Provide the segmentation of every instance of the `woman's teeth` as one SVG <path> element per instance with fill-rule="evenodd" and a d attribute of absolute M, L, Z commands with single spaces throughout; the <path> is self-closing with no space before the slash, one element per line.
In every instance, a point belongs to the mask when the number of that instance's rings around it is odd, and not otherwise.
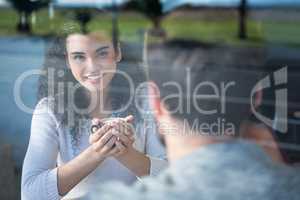
<path fill-rule="evenodd" d="M 102 76 L 98 75 L 96 76 L 87 76 L 88 79 L 96 80 L 100 78 Z"/>

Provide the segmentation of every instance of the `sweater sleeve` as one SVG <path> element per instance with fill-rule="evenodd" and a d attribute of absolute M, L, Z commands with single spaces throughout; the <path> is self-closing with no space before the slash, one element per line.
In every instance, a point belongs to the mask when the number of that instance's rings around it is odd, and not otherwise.
<path fill-rule="evenodd" d="M 45 98 L 40 101 L 36 107 L 32 116 L 31 129 L 29 144 L 25 157 L 23 165 L 22 174 L 22 182 L 21 186 L 22 200 L 36 200 L 40 199 L 47 200 L 56 200 L 61 198 L 58 193 L 57 182 L 57 171 L 56 164 L 58 153 L 59 147 L 57 127 L 57 123 L 56 119 L 53 114 L 49 108 L 49 101 Z"/>

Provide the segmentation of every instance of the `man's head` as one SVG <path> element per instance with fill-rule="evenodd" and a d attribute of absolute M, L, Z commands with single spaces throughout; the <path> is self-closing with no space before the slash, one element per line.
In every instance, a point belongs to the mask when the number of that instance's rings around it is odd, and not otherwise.
<path fill-rule="evenodd" d="M 242 78 L 237 76 L 238 72 L 236 68 L 229 70 L 226 65 L 215 64 L 221 62 L 203 62 L 203 51 L 203 49 L 174 47 L 169 46 L 160 49 L 155 58 L 149 65 L 149 79 L 153 82 L 149 88 L 150 102 L 150 106 L 154 112 L 155 117 L 158 123 L 159 129 L 162 136 L 166 140 L 166 145 L 174 150 L 176 146 L 182 150 L 189 148 L 187 145 L 194 146 L 219 140 L 233 136 L 238 132 L 240 122 L 246 114 L 249 109 L 248 98 L 249 91 L 244 87 Z"/>

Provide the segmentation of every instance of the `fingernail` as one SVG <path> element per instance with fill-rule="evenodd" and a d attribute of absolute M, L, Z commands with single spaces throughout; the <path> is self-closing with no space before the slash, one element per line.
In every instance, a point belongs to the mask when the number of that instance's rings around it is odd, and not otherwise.
<path fill-rule="evenodd" d="M 98 122 L 99 121 L 95 118 L 92 119 L 92 124 L 97 124 Z"/>
<path fill-rule="evenodd" d="M 113 129 L 112 131 L 112 135 L 113 133 L 114 135 L 119 133 L 118 132 L 116 129 Z"/>

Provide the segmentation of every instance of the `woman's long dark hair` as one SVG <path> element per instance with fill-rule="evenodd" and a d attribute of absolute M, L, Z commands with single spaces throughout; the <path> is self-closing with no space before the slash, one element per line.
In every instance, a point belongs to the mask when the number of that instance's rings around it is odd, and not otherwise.
<path fill-rule="evenodd" d="M 53 107 L 54 111 L 58 118 L 62 126 L 70 128 L 72 137 L 72 143 L 77 144 L 79 138 L 78 134 L 80 131 L 80 120 L 89 118 L 87 113 L 82 114 L 82 113 L 73 112 L 73 116 L 68 115 L 68 109 L 73 109 L 69 106 L 70 100 L 68 96 L 70 88 L 68 84 L 79 85 L 74 94 L 72 101 L 77 108 L 83 109 L 87 108 L 90 104 L 91 99 L 90 98 L 89 91 L 79 84 L 69 69 L 66 64 L 66 37 L 57 37 L 52 40 L 49 47 L 46 52 L 43 67 L 43 75 L 39 77 L 37 100 L 39 101 L 45 97 L 53 97 L 55 102 Z M 127 103 L 133 93 L 130 91 L 129 82 L 120 74 L 116 73 L 110 83 L 110 89 L 109 94 L 112 106 L 112 110 L 117 110 Z M 136 86 L 145 81 L 145 75 L 141 67 L 138 66 L 137 62 L 128 62 L 123 60 L 119 63 L 117 68 L 128 75 L 133 80 L 134 86 Z M 123 112 L 120 117 L 132 114 L 135 116 L 135 124 L 139 118 L 140 120 L 140 115 L 134 103 L 131 103 L 129 107 Z M 62 112 L 58 112 L 61 103 L 63 103 Z M 73 123 L 70 122 L 72 117 Z"/>

